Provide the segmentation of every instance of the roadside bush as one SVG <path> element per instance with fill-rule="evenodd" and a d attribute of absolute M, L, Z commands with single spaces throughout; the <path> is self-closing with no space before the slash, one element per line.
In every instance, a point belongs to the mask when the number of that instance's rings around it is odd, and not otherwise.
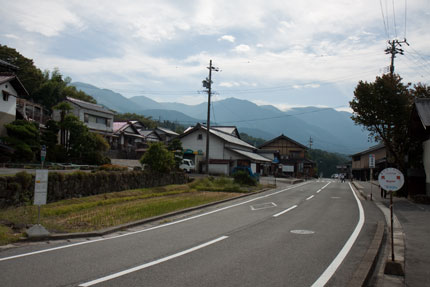
<path fill-rule="evenodd" d="M 234 182 L 243 185 L 255 186 L 257 185 L 257 181 L 250 176 L 247 172 L 243 171 L 237 171 L 237 172 L 233 174 Z"/>
<path fill-rule="evenodd" d="M 123 166 L 112 164 L 105 164 L 101 166 L 100 165 L 99 170 L 108 171 L 127 171 L 128 169 L 128 168 Z"/>

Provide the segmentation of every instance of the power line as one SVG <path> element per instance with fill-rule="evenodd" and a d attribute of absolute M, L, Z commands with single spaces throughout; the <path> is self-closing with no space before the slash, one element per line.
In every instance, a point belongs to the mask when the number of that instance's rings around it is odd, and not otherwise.
<path fill-rule="evenodd" d="M 390 38 L 388 33 L 387 26 L 385 20 L 385 18 L 382 4 L 382 0 L 380 0 L 380 5 L 382 17 L 383 22 L 385 31 L 387 37 L 387 41 Z"/>
<path fill-rule="evenodd" d="M 397 38 L 397 27 L 396 22 L 395 9 L 394 0 L 392 0 L 393 16 L 394 29 L 396 38 Z"/>

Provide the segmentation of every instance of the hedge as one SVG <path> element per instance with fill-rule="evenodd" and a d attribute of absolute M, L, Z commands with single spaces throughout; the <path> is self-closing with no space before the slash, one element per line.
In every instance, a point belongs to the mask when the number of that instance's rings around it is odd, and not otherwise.
<path fill-rule="evenodd" d="M 82 172 L 78 171 L 73 173 L 66 173 L 50 172 L 48 179 L 48 188 L 47 203 L 66 199 L 133 189 L 160 186 L 172 184 L 182 184 L 187 182 L 187 178 L 185 174 L 180 172 L 165 174 L 156 174 L 143 171 L 100 171 L 92 173 Z M 0 176 L 0 207 L 3 208 L 13 206 L 18 206 L 28 204 L 32 204 L 34 193 L 35 175 L 29 174 L 25 172 L 20 172 L 13 176 Z"/>

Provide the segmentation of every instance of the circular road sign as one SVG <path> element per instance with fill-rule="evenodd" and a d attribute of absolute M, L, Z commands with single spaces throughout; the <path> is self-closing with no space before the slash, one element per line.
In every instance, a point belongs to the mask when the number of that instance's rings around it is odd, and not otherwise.
<path fill-rule="evenodd" d="M 397 169 L 393 168 L 387 168 L 383 170 L 380 173 L 378 177 L 378 181 L 380 185 L 384 190 L 391 191 L 396 191 L 400 189 L 403 185 L 404 183 L 404 177 L 402 173 Z"/>

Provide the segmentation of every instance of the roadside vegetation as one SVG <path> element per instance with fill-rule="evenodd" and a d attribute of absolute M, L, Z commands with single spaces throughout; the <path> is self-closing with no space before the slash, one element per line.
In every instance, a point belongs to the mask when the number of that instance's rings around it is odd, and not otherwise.
<path fill-rule="evenodd" d="M 236 197 L 241 193 L 247 193 L 259 190 L 265 187 L 260 185 L 255 186 L 241 185 L 226 177 L 216 178 L 211 177 L 196 180 L 188 184 L 129 190 L 59 201 L 42 206 L 41 211 L 41 224 L 53 233 L 85 232 L 98 230 L 152 217 L 187 208 L 221 200 Z M 2 245 L 16 241 L 23 236 L 26 228 L 37 223 L 37 206 L 29 205 L 18 207 L 8 208 L 0 211 L 0 244 Z"/>

